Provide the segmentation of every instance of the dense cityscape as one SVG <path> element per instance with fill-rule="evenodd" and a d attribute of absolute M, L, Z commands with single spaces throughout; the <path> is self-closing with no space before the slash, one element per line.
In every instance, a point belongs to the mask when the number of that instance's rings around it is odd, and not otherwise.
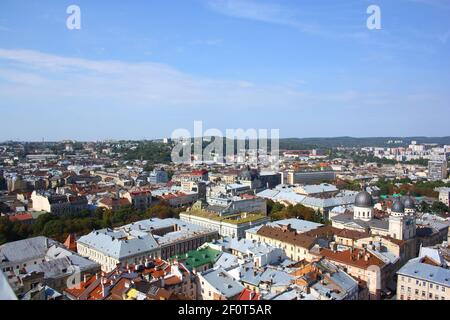
<path fill-rule="evenodd" d="M 112 318 L 154 318 L 186 320 L 232 318 L 284 319 L 283 315 L 300 319 L 388 317 L 390 307 L 402 317 L 429 317 L 434 311 L 445 316 L 450 295 L 450 0 L 126 0 L 0 0 L 0 300 L 1 310 L 38 317 Z"/>
<path fill-rule="evenodd" d="M 422 144 L 404 137 L 404 141 L 385 141 L 390 147 L 344 147 L 280 150 L 278 168 L 220 159 L 211 162 L 193 161 L 189 164 L 175 164 L 170 161 L 170 151 L 177 141 L 167 139 L 150 141 L 58 142 L 7 142 L 0 144 L 0 262 L 2 297 L 26 300 L 338 300 L 450 300 L 449 194 L 450 188 L 448 161 L 450 145 Z"/>

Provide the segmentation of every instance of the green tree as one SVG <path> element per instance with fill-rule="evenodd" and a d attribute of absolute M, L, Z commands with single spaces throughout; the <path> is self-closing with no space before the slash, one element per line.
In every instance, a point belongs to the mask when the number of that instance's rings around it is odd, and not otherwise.
<path fill-rule="evenodd" d="M 173 218 L 177 216 L 176 212 L 167 203 L 163 202 L 161 202 L 149 208 L 146 213 L 146 217 L 151 218 L 158 218 L 162 219 L 169 218 Z"/>
<path fill-rule="evenodd" d="M 449 212 L 449 207 L 443 203 L 438 201 L 436 201 L 432 204 L 431 209 L 431 211 L 434 213 L 442 215 Z"/>
<path fill-rule="evenodd" d="M 63 221 L 59 220 L 52 220 L 47 223 L 44 228 L 42 232 L 43 235 L 50 238 L 61 241 L 63 240 L 65 231 L 65 227 Z"/>
<path fill-rule="evenodd" d="M 266 201 L 267 208 L 267 212 L 269 216 L 284 209 L 285 207 L 284 205 L 278 202 L 274 202 L 274 201 L 270 199 Z"/>
<path fill-rule="evenodd" d="M 152 172 L 155 168 L 155 166 L 153 164 L 149 163 L 148 163 L 144 166 L 143 170 L 147 172 Z"/>
<path fill-rule="evenodd" d="M 3 244 L 10 241 L 11 234 L 12 228 L 12 224 L 10 220 L 6 217 L 0 217 L 0 244 Z"/>

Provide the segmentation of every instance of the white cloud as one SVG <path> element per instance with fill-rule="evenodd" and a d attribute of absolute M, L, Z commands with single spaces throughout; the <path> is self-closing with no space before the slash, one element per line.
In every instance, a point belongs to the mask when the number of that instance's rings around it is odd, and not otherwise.
<path fill-rule="evenodd" d="M 0 91 L 4 97 L 17 98 L 26 97 L 39 99 L 50 98 L 63 98 L 71 97 L 100 100 L 106 103 L 121 103 L 130 105 L 159 106 L 254 106 L 298 103 L 297 97 L 287 94 L 286 87 L 270 84 L 254 83 L 245 79 L 227 80 L 202 77 L 185 73 L 168 65 L 150 62 L 125 62 L 112 60 L 102 61 L 65 57 L 28 50 L 12 50 L 0 49 L 0 87 Z"/>
<path fill-rule="evenodd" d="M 265 3 L 261 1 L 247 0 L 210 0 L 208 4 L 210 8 L 217 12 L 228 16 L 248 19 L 266 22 L 289 25 L 297 25 L 297 23 L 293 10 L 277 4 Z"/>
<path fill-rule="evenodd" d="M 341 108 L 346 111 L 356 107 L 362 108 L 372 105 L 371 101 L 382 99 L 387 107 L 394 100 L 400 103 L 403 98 L 377 92 L 365 93 L 354 89 L 309 91 L 305 89 L 306 81 L 302 79 L 294 80 L 288 83 L 261 83 L 244 79 L 219 79 L 188 74 L 168 65 L 150 62 L 127 62 L 112 60 L 94 60 L 66 57 L 28 50 L 14 50 L 0 49 L 0 94 L 2 98 L 0 108 L 5 107 L 12 103 L 23 106 L 46 105 L 50 107 L 70 106 L 91 108 L 97 106 L 109 106 L 131 108 L 145 108 L 149 110 L 164 108 L 171 110 L 175 108 L 202 108 L 206 111 L 216 107 L 225 112 L 229 108 L 236 110 L 252 108 L 256 112 L 262 108 L 282 110 L 323 110 Z"/>
<path fill-rule="evenodd" d="M 407 0 L 405 1 L 431 6 L 442 9 L 450 9 L 450 4 L 448 0 Z"/>
<path fill-rule="evenodd" d="M 313 21 L 324 21 L 323 17 L 319 19 L 318 16 L 313 20 L 314 13 L 310 12 L 307 13 L 300 10 L 296 7 L 278 4 L 270 1 L 262 0 L 207 0 L 207 6 L 215 12 L 226 16 L 274 24 L 281 25 L 296 29 L 302 33 L 327 39 L 352 39 L 365 41 L 368 36 L 368 31 L 361 23 L 344 25 L 342 21 L 334 20 L 339 17 L 339 13 L 332 15 L 327 15 L 329 20 L 326 26 L 324 23 L 319 24 Z"/>

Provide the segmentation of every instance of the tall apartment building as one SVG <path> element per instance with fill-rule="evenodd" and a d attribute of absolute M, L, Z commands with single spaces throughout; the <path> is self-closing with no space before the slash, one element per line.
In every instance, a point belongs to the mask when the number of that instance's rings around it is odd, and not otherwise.
<path fill-rule="evenodd" d="M 430 160 L 428 164 L 428 178 L 431 180 L 439 180 L 446 179 L 448 175 L 447 170 L 447 163 L 446 159 L 442 159 L 444 160 Z"/>

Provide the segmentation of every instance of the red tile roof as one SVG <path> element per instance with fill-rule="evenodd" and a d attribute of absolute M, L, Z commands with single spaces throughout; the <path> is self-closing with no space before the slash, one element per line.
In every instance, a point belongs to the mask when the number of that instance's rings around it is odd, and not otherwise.
<path fill-rule="evenodd" d="M 160 196 L 163 200 L 167 200 L 174 199 L 186 196 L 188 194 L 178 191 L 180 192 L 165 194 Z"/>
<path fill-rule="evenodd" d="M 21 222 L 26 221 L 33 220 L 33 216 L 29 213 L 17 213 L 19 214 L 9 215 L 8 217 L 10 221 L 14 222 L 16 221 Z"/>
<path fill-rule="evenodd" d="M 67 238 L 64 243 L 64 246 L 68 249 L 75 252 L 77 251 L 77 247 L 76 238 L 74 234 L 70 234 Z"/>
<path fill-rule="evenodd" d="M 340 229 L 340 230 L 336 235 L 339 237 L 355 240 L 361 239 L 365 238 L 370 237 L 370 234 L 366 232 L 362 232 L 354 230 L 346 229 Z"/>
<path fill-rule="evenodd" d="M 201 169 L 203 170 L 194 170 L 192 171 L 192 175 L 197 176 L 201 176 L 206 174 L 209 172 L 205 169 Z"/>
<path fill-rule="evenodd" d="M 272 227 L 265 225 L 258 230 L 257 234 L 264 237 L 273 239 L 290 244 L 304 248 L 308 248 L 309 249 L 314 246 L 315 242 L 315 238 L 304 234 L 299 234 L 295 231 L 288 230 L 288 228 L 284 228 Z"/>
<path fill-rule="evenodd" d="M 246 301 L 252 301 L 261 300 L 261 298 L 260 294 L 257 293 L 248 289 L 244 289 L 240 294 L 237 299 L 237 300 Z"/>
<path fill-rule="evenodd" d="M 133 196 L 138 196 L 149 195 L 151 194 L 150 190 L 144 189 L 140 190 L 136 190 L 130 191 L 130 194 Z"/>
<path fill-rule="evenodd" d="M 351 249 L 344 251 L 334 251 L 324 248 L 320 250 L 320 255 L 332 261 L 356 267 L 362 269 L 366 269 L 373 265 L 381 267 L 385 265 L 383 261 L 374 255 L 370 253 L 360 249 Z"/>
<path fill-rule="evenodd" d="M 105 205 L 110 207 L 115 206 L 125 206 L 130 205 L 130 201 L 129 200 L 125 198 L 120 198 L 118 199 L 116 198 L 107 197 L 102 199 L 99 202 Z"/>
<path fill-rule="evenodd" d="M 253 195 L 247 194 L 242 194 L 241 197 L 243 199 L 256 199 L 257 197 Z"/>

